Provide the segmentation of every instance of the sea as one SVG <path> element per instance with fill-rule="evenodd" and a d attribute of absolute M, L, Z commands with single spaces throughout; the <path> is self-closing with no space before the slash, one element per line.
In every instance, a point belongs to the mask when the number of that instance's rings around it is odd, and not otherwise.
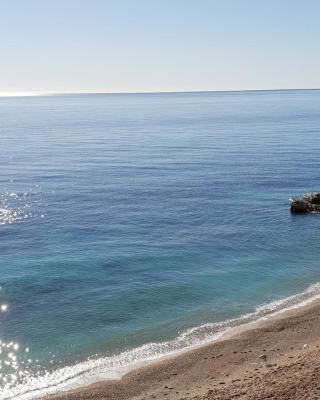
<path fill-rule="evenodd" d="M 79 94 L 0 98 L 0 399 L 29 399 L 107 379 L 115 379 L 135 368 L 218 339 L 221 335 L 235 331 L 238 327 L 320 298 L 320 215 L 290 215 L 288 197 L 320 190 L 320 90 L 260 91 L 127 94 Z"/>

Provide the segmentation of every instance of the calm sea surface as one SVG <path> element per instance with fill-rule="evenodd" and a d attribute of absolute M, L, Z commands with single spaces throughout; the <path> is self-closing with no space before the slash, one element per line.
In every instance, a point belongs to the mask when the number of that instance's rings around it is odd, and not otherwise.
<path fill-rule="evenodd" d="M 2 341 L 0 391 L 1 400 L 14 395 L 28 398 L 28 391 L 63 384 L 66 379 L 74 385 L 90 382 L 102 376 L 116 376 L 138 362 L 193 345 L 213 337 L 223 328 L 259 317 L 270 311 L 319 295 L 320 267 L 320 215 L 290 216 L 288 196 L 320 189 L 320 90 L 287 91 L 120 95 L 82 95 L 0 98 L 0 337 Z M 303 292 L 282 302 L 276 301 Z"/>

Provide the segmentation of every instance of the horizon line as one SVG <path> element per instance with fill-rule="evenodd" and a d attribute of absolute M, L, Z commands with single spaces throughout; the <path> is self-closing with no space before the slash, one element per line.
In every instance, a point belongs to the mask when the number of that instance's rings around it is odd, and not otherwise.
<path fill-rule="evenodd" d="M 99 92 L 101 91 L 93 92 L 29 92 L 4 92 L 3 95 L 0 91 L 0 98 L 11 97 L 39 97 L 52 96 L 93 95 L 127 95 L 131 94 L 135 95 L 146 94 L 181 94 L 204 93 L 223 93 L 246 92 L 258 92 L 281 91 L 291 91 L 320 90 L 320 87 L 316 87 L 312 88 L 284 88 L 262 89 L 240 89 L 206 90 L 194 90 L 152 91 L 135 91 L 121 92 L 123 91 L 115 92 Z"/>

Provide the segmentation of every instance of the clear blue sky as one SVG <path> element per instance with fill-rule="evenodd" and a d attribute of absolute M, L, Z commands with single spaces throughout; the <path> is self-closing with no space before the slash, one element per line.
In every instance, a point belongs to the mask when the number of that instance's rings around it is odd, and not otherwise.
<path fill-rule="evenodd" d="M 320 87 L 320 1 L 315 0 L 101 0 L 0 0 L 0 93 L 17 92 L 118 92 L 153 91 L 225 90 L 283 88 L 305 88 Z"/>

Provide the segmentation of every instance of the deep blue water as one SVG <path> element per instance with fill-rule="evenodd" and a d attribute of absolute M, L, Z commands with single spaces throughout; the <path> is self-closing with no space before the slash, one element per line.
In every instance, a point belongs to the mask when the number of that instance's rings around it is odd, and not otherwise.
<path fill-rule="evenodd" d="M 250 92 L 114 95 L 82 95 L 0 98 L 0 303 L 8 307 L 0 313 L 0 339 L 10 345 L 0 356 L 5 361 L 15 345 L 16 360 L 10 357 L 6 382 L 2 381 L 5 397 L 16 384 L 11 369 L 21 370 L 22 385 L 28 386 L 24 379 L 68 365 L 76 365 L 91 356 L 102 357 L 120 353 L 150 342 L 172 340 L 188 329 L 209 322 L 220 322 L 253 311 L 257 306 L 304 291 L 309 285 L 320 281 L 319 249 L 320 215 L 292 216 L 289 212 L 288 196 L 320 189 L 320 91 L 316 90 Z"/>

